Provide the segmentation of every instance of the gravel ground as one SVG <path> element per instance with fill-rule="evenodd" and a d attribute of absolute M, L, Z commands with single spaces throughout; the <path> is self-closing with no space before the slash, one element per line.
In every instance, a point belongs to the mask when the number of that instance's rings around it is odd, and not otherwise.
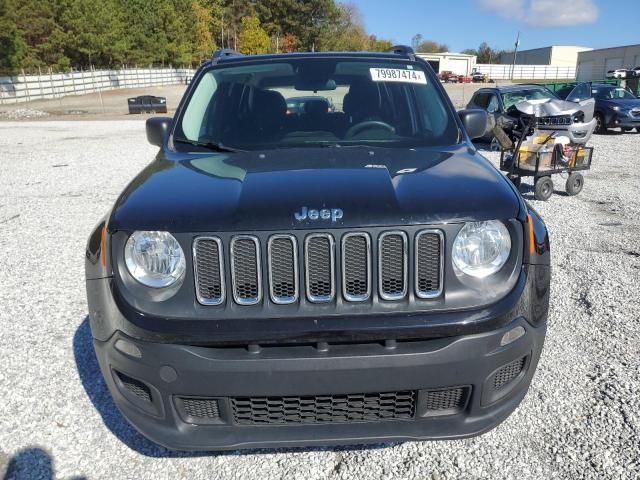
<path fill-rule="evenodd" d="M 15 109 L 4 111 L 0 111 L 0 120 L 32 120 L 34 119 L 48 117 L 49 113 L 40 110 L 36 110 L 29 108 L 15 108 Z"/>
<path fill-rule="evenodd" d="M 117 412 L 101 378 L 91 346 L 84 287 L 83 258 L 86 237 L 97 219 L 108 209 L 128 180 L 153 158 L 155 149 L 146 143 L 142 121 L 0 123 L 0 340 L 2 411 L 0 418 L 0 478 L 4 469 L 7 478 L 229 478 L 248 479 L 385 478 L 524 478 L 638 478 L 640 474 L 640 303 L 640 207 L 637 199 L 640 185 L 640 134 L 594 136 L 595 160 L 582 193 L 574 198 L 562 195 L 563 181 L 557 178 L 556 193 L 547 203 L 531 201 L 548 223 L 553 249 L 553 289 L 547 343 L 530 391 L 520 408 L 502 425 L 483 436 L 467 440 L 383 445 L 369 448 L 268 451 L 199 455 L 180 454 L 157 447 L 136 433 Z M 531 189 L 523 184 L 523 196 L 532 201 Z"/>

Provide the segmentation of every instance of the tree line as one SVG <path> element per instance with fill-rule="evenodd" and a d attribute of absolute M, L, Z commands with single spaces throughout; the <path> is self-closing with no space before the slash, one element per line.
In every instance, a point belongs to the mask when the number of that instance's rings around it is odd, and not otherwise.
<path fill-rule="evenodd" d="M 377 38 L 366 31 L 362 17 L 356 6 L 331 0 L 158 0 L 145 0 L 0 0 L 0 70 L 12 72 L 52 66 L 58 69 L 119 66 L 124 65 L 196 65 L 210 56 L 217 47 L 232 48 L 247 54 L 274 52 L 344 50 L 353 51 L 362 50 L 385 51 L 393 46 L 390 41 Z"/>
<path fill-rule="evenodd" d="M 36 71 L 40 67 L 53 67 L 59 70 L 73 68 L 163 65 L 196 65 L 210 56 L 217 47 L 232 48 L 246 54 L 303 51 L 384 51 L 391 48 L 392 42 L 367 33 L 361 13 L 355 5 L 333 0 L 28 0 L 0 0 L 0 72 Z M 419 33 L 411 39 L 415 51 L 427 53 L 449 51 L 448 45 L 425 39 Z M 498 63 L 501 52 L 493 49 L 483 42 L 477 50 L 462 51 L 478 55 L 478 63 Z"/>

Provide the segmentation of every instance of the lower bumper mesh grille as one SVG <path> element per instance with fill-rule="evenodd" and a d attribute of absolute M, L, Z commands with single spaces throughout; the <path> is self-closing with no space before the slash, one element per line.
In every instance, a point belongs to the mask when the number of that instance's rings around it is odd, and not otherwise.
<path fill-rule="evenodd" d="M 150 389 L 146 384 L 125 374 L 120 372 L 116 372 L 117 375 L 124 388 L 132 394 L 141 399 L 150 403 L 152 399 Z"/>
<path fill-rule="evenodd" d="M 470 391 L 470 387 L 457 387 L 455 388 L 443 389 L 424 391 L 422 399 L 424 409 L 428 415 L 438 415 L 459 412 L 466 404 Z"/>
<path fill-rule="evenodd" d="M 495 374 L 494 381 L 494 388 L 497 390 L 505 386 L 516 378 L 524 368 L 526 357 L 523 357 L 508 364 L 504 366 Z"/>
<path fill-rule="evenodd" d="M 400 391 L 398 392 L 312 396 L 262 397 L 239 397 L 231 398 L 231 403 L 234 419 L 237 424 L 249 425 L 264 424 L 294 424 L 341 423 L 374 421 L 398 419 L 413 419 L 415 412 L 415 391 Z"/>
<path fill-rule="evenodd" d="M 216 399 L 196 398 L 181 397 L 180 401 L 183 411 L 190 417 L 197 419 L 216 419 L 220 417 L 218 402 Z"/>

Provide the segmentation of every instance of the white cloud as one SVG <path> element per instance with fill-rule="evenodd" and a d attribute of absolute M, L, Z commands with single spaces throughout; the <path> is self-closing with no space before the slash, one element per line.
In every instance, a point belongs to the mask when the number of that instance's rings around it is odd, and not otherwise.
<path fill-rule="evenodd" d="M 600 14 L 594 0 L 574 0 L 570 1 L 554 0 L 477 0 L 481 7 L 494 12 L 506 18 L 524 22 L 533 26 L 550 27 L 563 27 L 594 23 Z"/>

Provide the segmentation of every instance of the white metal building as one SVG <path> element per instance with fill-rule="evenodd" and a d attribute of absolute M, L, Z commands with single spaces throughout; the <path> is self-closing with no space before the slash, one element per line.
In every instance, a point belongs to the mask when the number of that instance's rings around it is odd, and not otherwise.
<path fill-rule="evenodd" d="M 579 53 L 592 50 L 591 48 L 578 46 L 550 46 L 546 47 L 519 51 L 517 53 L 516 60 L 517 64 L 530 65 L 570 66 L 575 67 Z M 514 52 L 501 54 L 500 61 L 501 64 L 513 64 Z"/>
<path fill-rule="evenodd" d="M 443 53 L 419 53 L 416 55 L 428 61 L 437 73 L 444 71 L 451 71 L 458 75 L 469 75 L 475 66 L 477 57 L 473 55 L 462 54 L 458 53 L 445 52 Z"/>
<path fill-rule="evenodd" d="M 640 44 L 593 50 L 579 53 L 577 63 L 578 72 L 577 77 L 579 81 L 588 81 L 605 79 L 607 71 L 622 68 L 626 68 L 630 69 L 635 67 L 640 66 Z"/>

